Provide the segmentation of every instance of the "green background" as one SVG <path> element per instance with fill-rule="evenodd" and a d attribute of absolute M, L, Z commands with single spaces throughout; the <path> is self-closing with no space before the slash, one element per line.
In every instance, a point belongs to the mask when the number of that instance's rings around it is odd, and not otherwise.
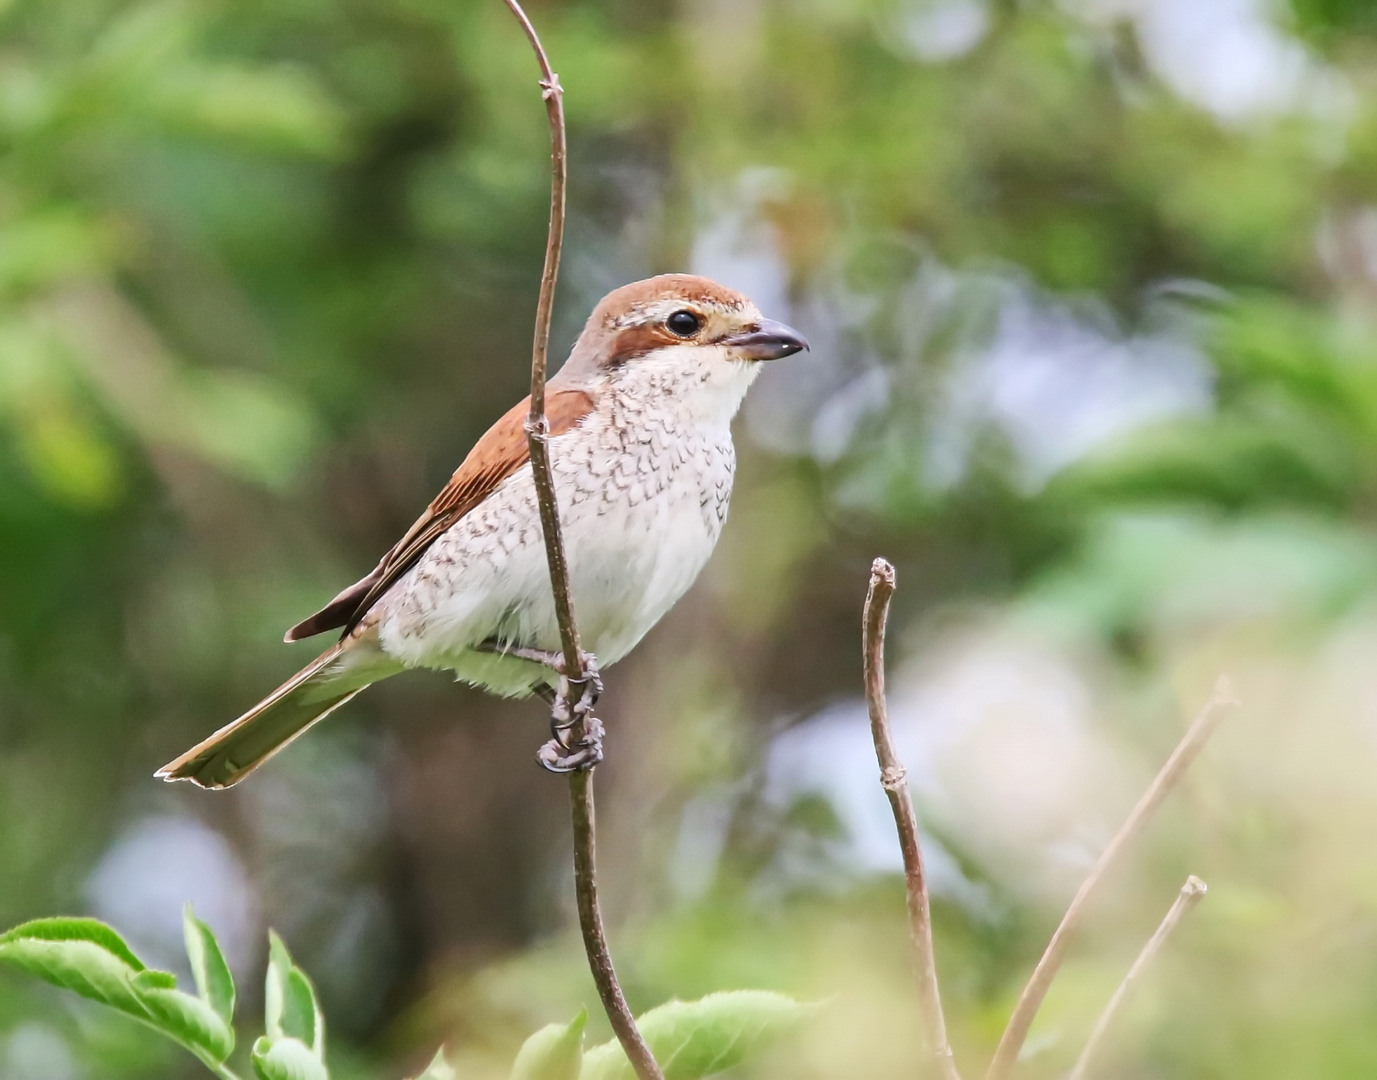
<path fill-rule="evenodd" d="M 913 1076 L 917 1047 L 896 851 L 862 718 L 858 617 L 871 558 L 883 553 L 900 571 L 891 640 L 892 709 L 930 847 L 940 971 L 957 1059 L 978 1075 L 1037 955 L 1079 880 L 1222 672 L 1244 701 L 1098 902 L 1027 1046 L 1028 1077 L 1062 1076 L 1131 959 L 1190 872 L 1211 884 L 1123 1022 L 1102 1075 L 1148 1077 L 1372 1077 L 1377 1060 L 1377 18 L 1368 0 L 606 0 L 531 4 L 568 94 L 571 219 L 554 335 L 561 356 L 604 291 L 652 272 L 691 269 L 739 288 L 811 337 L 814 351 L 768 370 L 738 421 L 738 487 L 720 551 L 696 588 L 606 683 L 610 761 L 599 773 L 603 883 L 614 949 L 633 1007 L 752 986 L 830 1002 L 802 1036 L 755 1071 L 796 1078 Z M 417 673 L 368 693 L 233 793 L 155 784 L 153 769 L 235 715 L 315 653 L 280 633 L 373 565 L 492 421 L 524 392 L 548 198 L 547 133 L 527 44 L 500 2 L 409 0 L 0 0 L 0 926 L 51 913 L 93 913 L 116 924 L 152 964 L 175 965 L 185 899 L 221 933 L 253 1010 L 272 924 L 321 987 L 338 1076 L 402 1076 L 447 1040 L 462 1077 L 503 1076 L 522 1037 L 595 1001 L 574 933 L 564 786 L 535 768 L 542 712 Z M 198 1067 L 141 1030 L 0 972 L 0 1074 L 8 1080 L 196 1076 Z"/>

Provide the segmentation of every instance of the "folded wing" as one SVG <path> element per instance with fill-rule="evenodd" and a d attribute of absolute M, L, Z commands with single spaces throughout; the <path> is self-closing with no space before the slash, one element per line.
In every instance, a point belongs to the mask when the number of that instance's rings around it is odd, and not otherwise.
<path fill-rule="evenodd" d="M 501 483 L 529 461 L 529 448 L 524 426 L 529 404 L 528 397 L 501 417 L 475 445 L 445 487 L 403 537 L 367 576 L 344 590 L 319 611 L 288 630 L 285 641 L 297 641 L 338 627 L 347 636 L 377 601 L 420 558 L 433 542 L 491 494 Z M 546 410 L 552 437 L 568 431 L 593 410 L 594 400 L 581 389 L 550 389 Z"/>

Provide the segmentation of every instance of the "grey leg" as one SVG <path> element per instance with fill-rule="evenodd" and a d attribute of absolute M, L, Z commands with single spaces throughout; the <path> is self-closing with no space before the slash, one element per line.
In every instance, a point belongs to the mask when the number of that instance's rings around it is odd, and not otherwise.
<path fill-rule="evenodd" d="M 540 684 L 531 688 L 551 706 L 551 738 L 537 754 L 537 761 L 550 772 L 563 773 L 591 769 L 603 760 L 602 740 L 605 732 L 602 722 L 593 715 L 593 710 L 602 693 L 603 686 L 596 657 L 588 653 L 582 654 L 584 675 L 578 680 L 568 678 L 564 673 L 564 659 L 561 653 L 489 641 L 478 646 L 479 650 L 542 664 L 559 674 L 558 688 L 553 690 Z M 571 741 L 570 732 L 581 724 L 583 735 Z M 571 700 L 576 690 L 578 700 Z"/>

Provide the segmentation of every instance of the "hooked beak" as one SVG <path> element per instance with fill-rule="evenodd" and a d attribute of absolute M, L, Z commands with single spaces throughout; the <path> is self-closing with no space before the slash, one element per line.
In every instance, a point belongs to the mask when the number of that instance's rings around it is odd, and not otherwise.
<path fill-rule="evenodd" d="M 807 340 L 797 331 L 777 321 L 762 319 L 753 328 L 722 338 L 719 343 L 733 349 L 745 359 L 761 361 L 779 359 L 810 348 Z"/>

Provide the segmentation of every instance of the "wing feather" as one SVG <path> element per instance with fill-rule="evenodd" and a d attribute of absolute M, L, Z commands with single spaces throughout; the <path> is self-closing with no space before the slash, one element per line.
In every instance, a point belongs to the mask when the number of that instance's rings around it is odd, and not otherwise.
<path fill-rule="evenodd" d="M 285 641 L 297 641 L 341 626 L 347 636 L 378 600 L 414 564 L 436 540 L 491 494 L 501 483 L 530 460 L 524 424 L 529 406 L 529 397 L 511 409 L 493 425 L 475 445 L 445 487 L 397 544 L 386 554 L 372 572 L 337 595 L 328 605 L 286 632 Z M 569 431 L 594 408 L 593 398 L 583 390 L 550 388 L 546 410 L 552 437 Z"/>

